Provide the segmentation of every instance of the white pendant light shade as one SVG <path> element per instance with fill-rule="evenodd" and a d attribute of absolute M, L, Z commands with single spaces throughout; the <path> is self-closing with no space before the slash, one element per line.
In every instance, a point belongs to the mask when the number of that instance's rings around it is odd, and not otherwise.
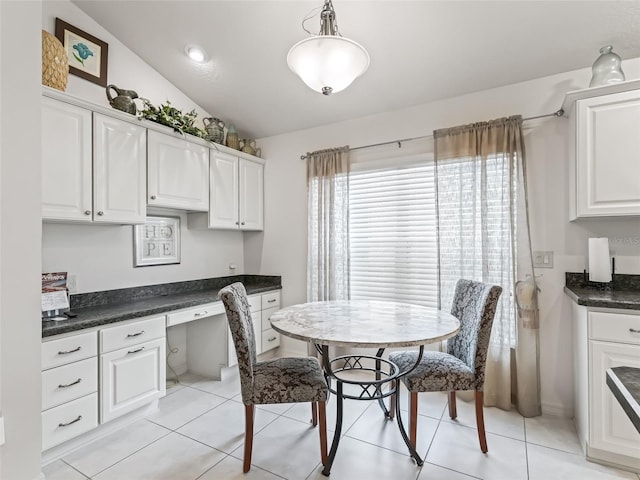
<path fill-rule="evenodd" d="M 328 95 L 345 89 L 358 77 L 364 73 L 368 68 L 370 60 L 367 51 L 358 43 L 346 38 L 335 35 L 320 35 L 305 39 L 295 44 L 290 50 L 287 57 L 287 62 L 291 70 L 299 76 L 307 86 L 316 91 Z"/>

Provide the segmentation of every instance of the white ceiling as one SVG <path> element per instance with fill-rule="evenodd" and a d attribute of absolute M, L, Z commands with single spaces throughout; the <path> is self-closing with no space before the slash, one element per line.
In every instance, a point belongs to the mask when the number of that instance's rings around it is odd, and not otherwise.
<path fill-rule="evenodd" d="M 288 48 L 307 35 L 301 27 L 302 20 L 314 9 L 322 6 L 323 0 L 189 1 L 147 0 L 137 1 L 71 0 L 78 6 L 207 111 L 224 120 L 232 120 L 243 137 L 260 138 L 414 105 L 567 71 L 591 66 L 601 46 L 611 44 L 622 59 L 640 57 L 640 1 L 451 1 L 381 1 L 333 0 L 340 34 L 363 44 L 372 58 L 369 70 L 345 90 L 328 97 L 310 90 L 286 65 Z M 186 44 L 200 44 L 208 51 L 209 63 L 196 65 L 184 55 Z M 315 34 L 319 29 L 319 20 L 317 15 L 304 25 Z"/>

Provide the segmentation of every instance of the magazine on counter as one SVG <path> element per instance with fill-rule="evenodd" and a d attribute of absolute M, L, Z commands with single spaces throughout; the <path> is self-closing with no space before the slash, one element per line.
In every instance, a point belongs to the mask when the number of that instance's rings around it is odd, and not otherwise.
<path fill-rule="evenodd" d="M 52 273 L 42 273 L 42 284 L 41 307 L 42 312 L 69 308 L 69 299 L 67 293 L 67 272 L 54 272 Z"/>

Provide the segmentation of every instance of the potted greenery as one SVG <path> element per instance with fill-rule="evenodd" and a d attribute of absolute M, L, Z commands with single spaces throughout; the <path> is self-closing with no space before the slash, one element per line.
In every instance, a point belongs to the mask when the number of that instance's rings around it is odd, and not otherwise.
<path fill-rule="evenodd" d="M 139 117 L 148 120 L 173 128 L 177 132 L 184 134 L 190 134 L 201 138 L 205 138 L 207 132 L 199 128 L 194 125 L 197 116 L 195 109 L 185 114 L 171 105 L 169 101 L 156 108 L 148 99 L 142 99 L 144 103 L 144 108 L 139 113 Z"/>

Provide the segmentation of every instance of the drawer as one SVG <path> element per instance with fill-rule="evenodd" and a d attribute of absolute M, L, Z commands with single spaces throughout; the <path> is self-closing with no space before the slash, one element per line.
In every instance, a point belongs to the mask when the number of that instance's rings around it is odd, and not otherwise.
<path fill-rule="evenodd" d="M 269 319 L 273 313 L 274 313 L 280 309 L 279 307 L 271 307 L 273 308 L 269 308 L 262 311 L 262 329 L 263 331 L 269 329 L 271 329 L 271 325 Z"/>
<path fill-rule="evenodd" d="M 247 298 L 250 308 L 250 312 L 254 312 L 262 310 L 262 299 L 261 301 L 262 296 L 258 294 L 259 295 L 255 295 L 249 296 Z"/>
<path fill-rule="evenodd" d="M 100 337 L 100 354 L 111 351 L 163 337 L 166 335 L 165 317 L 163 316 L 103 329 L 99 331 Z"/>
<path fill-rule="evenodd" d="M 224 307 L 221 301 L 215 303 L 211 303 L 172 312 L 166 316 L 166 325 L 167 327 L 205 318 L 211 316 L 225 313 Z"/>
<path fill-rule="evenodd" d="M 41 363 L 44 370 L 82 360 L 97 355 L 98 346 L 97 339 L 97 331 L 69 336 L 62 338 L 53 340 L 43 341 L 41 349 L 42 355 Z"/>
<path fill-rule="evenodd" d="M 272 292 L 266 293 L 262 295 L 262 309 L 264 310 L 273 307 L 280 307 L 280 291 Z"/>
<path fill-rule="evenodd" d="M 590 339 L 618 342 L 621 343 L 640 344 L 640 315 L 634 314 L 603 312 L 592 312 L 589 312 Z"/>
<path fill-rule="evenodd" d="M 93 393 L 89 395 L 72 401 L 46 411 L 42 413 L 42 451 L 46 450 L 97 427 L 98 423 L 98 393 Z"/>
<path fill-rule="evenodd" d="M 265 352 L 274 348 L 278 347 L 280 344 L 280 334 L 275 331 L 276 330 L 271 329 L 267 329 L 262 332 L 262 351 Z"/>
<path fill-rule="evenodd" d="M 98 370 L 97 357 L 92 357 L 81 361 L 48 370 L 42 373 L 42 410 L 46 410 L 97 391 L 98 381 Z"/>

